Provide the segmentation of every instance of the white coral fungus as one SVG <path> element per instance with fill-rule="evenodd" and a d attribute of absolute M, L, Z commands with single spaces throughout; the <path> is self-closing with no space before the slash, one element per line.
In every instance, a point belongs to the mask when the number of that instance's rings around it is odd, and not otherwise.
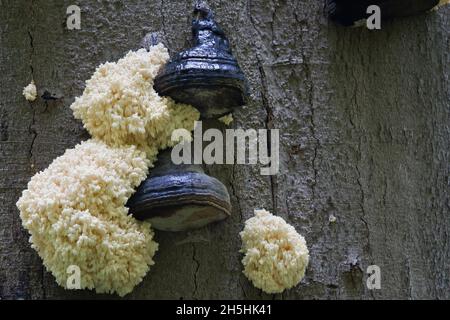
<path fill-rule="evenodd" d="M 148 51 L 142 50 L 129 53 L 117 63 L 107 63 L 99 67 L 88 82 L 82 97 L 78 98 L 72 106 L 76 116 L 81 119 L 94 138 L 82 143 L 55 160 L 47 169 L 35 175 L 17 203 L 23 225 L 31 234 L 30 241 L 42 259 L 45 266 L 55 277 L 58 284 L 67 288 L 68 267 L 74 265 L 80 268 L 80 288 L 94 289 L 99 293 L 117 293 L 122 296 L 130 292 L 143 278 L 153 263 L 152 259 L 158 247 L 149 223 L 137 221 L 129 214 L 125 204 L 136 188 L 146 176 L 158 150 L 173 144 L 170 140 L 172 129 L 181 128 L 191 130 L 200 113 L 190 106 L 178 105 L 168 99 L 159 97 L 152 88 L 153 80 L 159 69 L 168 59 L 167 51 L 161 44 Z"/>
<path fill-rule="evenodd" d="M 37 89 L 35 84 L 33 80 L 32 80 L 30 84 L 29 84 L 25 87 L 24 88 L 22 93 L 26 99 L 26 100 L 30 101 L 34 101 L 36 99 L 37 95 Z"/>
<path fill-rule="evenodd" d="M 246 277 L 253 282 L 254 286 L 270 294 L 283 292 L 286 289 L 292 288 L 300 282 L 304 276 L 309 260 L 309 254 L 305 240 L 295 229 L 281 218 L 273 215 L 269 211 L 263 210 L 254 210 L 255 216 L 246 221 L 244 230 L 240 234 L 243 244 L 241 251 L 245 254 L 242 261 Z"/>
<path fill-rule="evenodd" d="M 99 66 L 91 79 L 87 81 L 86 87 L 82 96 L 77 98 L 71 107 L 75 117 L 82 120 L 85 127 L 93 137 L 100 139 L 113 146 L 129 144 L 135 145 L 145 150 L 149 158 L 154 159 L 158 149 L 167 147 L 173 130 L 177 128 L 186 128 L 192 131 L 194 123 L 191 119 L 198 118 L 198 111 L 190 106 L 175 103 L 169 97 L 160 97 L 153 88 L 153 81 L 159 70 L 169 58 L 167 50 L 160 44 L 150 48 L 150 53 L 143 49 L 134 52 L 130 52 L 116 63 L 106 63 Z"/>
<path fill-rule="evenodd" d="M 96 288 L 97 292 L 117 291 L 120 295 L 129 292 L 143 277 L 153 263 L 152 258 L 158 246 L 152 239 L 154 235 L 147 223 L 139 223 L 131 216 L 127 214 L 128 210 L 124 205 L 136 187 L 146 176 L 148 164 L 145 154 L 134 147 L 110 148 L 100 141 L 88 140 L 75 147 L 66 151 L 64 155 L 54 160 L 49 167 L 32 178 L 17 205 L 19 209 L 23 225 L 31 234 L 30 241 L 43 260 L 45 265 L 53 274 L 60 285 L 65 287 L 68 275 L 67 268 L 71 265 L 79 266 L 81 273 L 81 288 Z"/>

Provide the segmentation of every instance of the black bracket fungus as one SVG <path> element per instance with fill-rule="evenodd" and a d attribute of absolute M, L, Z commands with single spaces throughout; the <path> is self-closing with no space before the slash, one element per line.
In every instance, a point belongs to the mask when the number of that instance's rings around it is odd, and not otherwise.
<path fill-rule="evenodd" d="M 326 0 L 325 5 L 325 11 L 328 15 L 330 19 L 344 26 L 354 26 L 360 21 L 368 18 L 367 9 L 370 5 L 376 5 L 380 7 L 382 20 L 386 20 L 398 17 L 402 17 L 414 15 L 427 11 L 438 5 L 440 1 L 438 0 L 361 0 L 357 1 L 353 0 Z"/>
<path fill-rule="evenodd" d="M 210 223 L 222 220 L 231 215 L 231 206 L 229 194 L 225 186 L 218 180 L 205 174 L 200 165 L 173 165 L 170 156 L 172 151 L 168 150 L 161 153 L 158 158 L 158 165 L 152 169 L 150 175 L 141 183 L 136 192 L 128 201 L 127 205 L 130 209 L 130 213 L 137 219 L 149 221 L 154 229 L 166 231 L 183 231 L 202 227 Z"/>
<path fill-rule="evenodd" d="M 154 88 L 160 95 L 169 96 L 177 102 L 191 105 L 197 108 L 203 117 L 208 118 L 221 116 L 231 112 L 233 108 L 244 105 L 248 95 L 248 90 L 245 77 L 231 51 L 230 44 L 223 31 L 215 21 L 213 12 L 204 1 L 196 4 L 193 13 L 192 28 L 194 47 L 178 53 L 170 60 L 155 80 Z"/>
<path fill-rule="evenodd" d="M 177 102 L 191 105 L 199 109 L 202 116 L 207 118 L 221 116 L 230 112 L 233 108 L 244 104 L 248 93 L 245 77 L 231 51 L 229 42 L 223 31 L 214 20 L 214 14 L 205 2 L 196 4 L 193 13 L 192 29 L 194 41 L 194 47 L 176 54 L 166 65 L 155 79 L 154 88 L 161 96 L 169 96 Z M 148 220 L 155 229 L 167 231 L 181 231 L 203 227 L 210 223 L 222 220 L 231 215 L 230 197 L 226 188 L 220 181 L 204 173 L 201 165 L 175 165 L 171 160 L 169 150 L 159 155 L 158 164 L 141 184 L 134 195 L 128 200 L 129 213 L 139 220 Z M 141 45 L 145 48 L 163 41 L 160 33 L 147 34 Z"/>

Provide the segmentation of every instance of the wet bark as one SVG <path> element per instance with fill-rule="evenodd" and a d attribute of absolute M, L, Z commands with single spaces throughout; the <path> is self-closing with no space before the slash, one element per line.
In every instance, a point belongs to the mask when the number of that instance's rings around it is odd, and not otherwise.
<path fill-rule="evenodd" d="M 210 0 L 210 4 L 231 42 L 235 55 L 249 80 L 251 95 L 249 104 L 235 112 L 232 128 L 280 128 L 280 173 L 272 177 L 260 176 L 258 165 L 210 166 L 207 171 L 225 183 L 232 197 L 233 215 L 227 221 L 185 234 L 157 232 L 160 249 L 155 258 L 156 263 L 144 280 L 127 298 L 237 298 L 291 299 L 398 298 L 450 298 L 449 152 L 450 148 L 449 115 L 449 9 L 382 24 L 382 31 L 340 28 L 330 23 L 323 14 L 323 1 L 253 0 L 226 1 Z M 69 108 L 75 97 L 82 93 L 84 84 L 99 63 L 120 58 L 127 51 L 137 47 L 145 33 L 162 29 L 172 53 L 186 47 L 190 38 L 191 1 L 78 1 L 81 11 L 81 30 L 66 29 L 66 10 L 71 1 L 1 1 L 0 5 L 0 243 L 0 295 L 1 299 L 22 298 L 90 298 L 103 297 L 88 291 L 72 292 L 58 287 L 51 274 L 44 270 L 39 257 L 30 247 L 27 233 L 22 227 L 15 203 L 32 175 L 48 166 L 53 159 L 88 136 Z M 279 295 L 267 295 L 254 288 L 242 274 L 239 233 L 245 220 L 253 215 L 253 208 L 265 208 L 286 219 L 306 238 L 312 256 L 306 276 L 300 285 Z M 41 96 L 46 90 L 58 99 L 27 102 L 21 94 L 22 88 L 34 78 Z M 367 267 L 374 264 L 380 266 L 382 274 L 381 289 L 372 291 L 366 287 Z M 330 214 L 338 219 L 333 223 L 329 221 Z"/>

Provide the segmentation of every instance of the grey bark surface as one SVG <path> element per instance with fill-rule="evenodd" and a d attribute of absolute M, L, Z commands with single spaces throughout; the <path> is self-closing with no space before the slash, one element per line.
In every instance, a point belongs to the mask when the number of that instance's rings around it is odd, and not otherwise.
<path fill-rule="evenodd" d="M 251 92 L 250 103 L 234 113 L 234 128 L 280 128 L 280 173 L 272 177 L 260 176 L 258 166 L 238 165 L 207 167 L 208 172 L 226 184 L 232 198 L 233 214 L 228 220 L 203 229 L 184 233 L 157 232 L 156 239 L 160 245 L 154 265 L 142 283 L 126 298 L 203 299 L 207 298 L 312 299 L 450 298 L 449 110 L 450 90 L 449 7 L 430 13 L 383 24 L 381 31 L 341 28 L 330 23 L 324 15 L 322 1 L 267 0 L 229 1 L 209 0 L 218 21 L 230 39 L 235 55 L 248 78 Z M 146 32 L 162 30 L 172 53 L 189 44 L 192 1 L 76 1 L 81 9 L 81 30 L 67 30 L 66 9 L 72 1 L 0 1 L 0 203 L 0 299 L 29 298 L 117 298 L 88 291 L 66 291 L 58 286 L 28 242 L 28 234 L 22 227 L 15 203 L 31 177 L 48 166 L 53 159 L 89 136 L 73 116 L 69 107 L 99 63 L 120 59 L 129 49 L 136 49 Z M 287 220 L 306 238 L 310 252 L 310 264 L 300 285 L 281 294 L 268 295 L 253 287 L 242 273 L 239 233 L 245 220 L 253 215 L 253 208 L 265 208 Z M 20 92 L 34 78 L 40 96 L 46 90 L 56 96 L 57 100 L 27 102 Z M 382 274 L 381 290 L 368 290 L 366 268 L 374 264 L 380 266 Z M 334 224 L 329 222 L 330 214 L 338 218 Z"/>

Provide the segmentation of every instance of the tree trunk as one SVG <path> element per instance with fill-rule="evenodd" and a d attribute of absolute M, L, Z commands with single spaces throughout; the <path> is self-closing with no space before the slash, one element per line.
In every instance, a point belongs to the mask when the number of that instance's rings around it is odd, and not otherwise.
<path fill-rule="evenodd" d="M 156 239 L 160 245 L 154 265 L 142 283 L 126 298 L 214 298 L 313 299 L 450 298 L 449 133 L 449 40 L 450 20 L 448 7 L 424 15 L 383 23 L 380 31 L 337 27 L 323 15 L 323 1 L 297 0 L 210 1 L 218 21 L 230 39 L 235 55 L 249 80 L 252 101 L 234 113 L 236 128 L 280 128 L 280 173 L 272 177 L 260 176 L 258 166 L 240 165 L 211 166 L 207 171 L 226 184 L 232 198 L 233 214 L 228 220 L 199 230 L 183 233 L 157 232 Z M 146 32 L 162 30 L 173 53 L 189 45 L 192 1 L 78 1 L 81 11 L 81 30 L 67 30 L 66 10 L 72 1 L 26 1 L 0 0 L 0 202 L 0 298 L 77 298 L 114 297 L 86 291 L 66 291 L 58 286 L 28 242 L 28 233 L 24 230 L 15 204 L 30 178 L 78 142 L 89 137 L 69 108 L 75 97 L 81 95 L 85 82 L 100 63 L 120 59 L 130 48 L 135 50 Z M 252 216 L 254 208 L 264 208 L 284 218 L 305 236 L 310 250 L 310 263 L 301 285 L 278 295 L 268 295 L 253 287 L 242 273 L 239 233 L 245 220 Z M 46 90 L 58 99 L 52 100 L 38 99 L 30 104 L 20 93 L 33 77 L 41 96 Z M 381 290 L 369 290 L 366 285 L 368 265 L 378 265 L 381 269 Z M 330 214 L 338 219 L 333 223 L 329 221 Z"/>

